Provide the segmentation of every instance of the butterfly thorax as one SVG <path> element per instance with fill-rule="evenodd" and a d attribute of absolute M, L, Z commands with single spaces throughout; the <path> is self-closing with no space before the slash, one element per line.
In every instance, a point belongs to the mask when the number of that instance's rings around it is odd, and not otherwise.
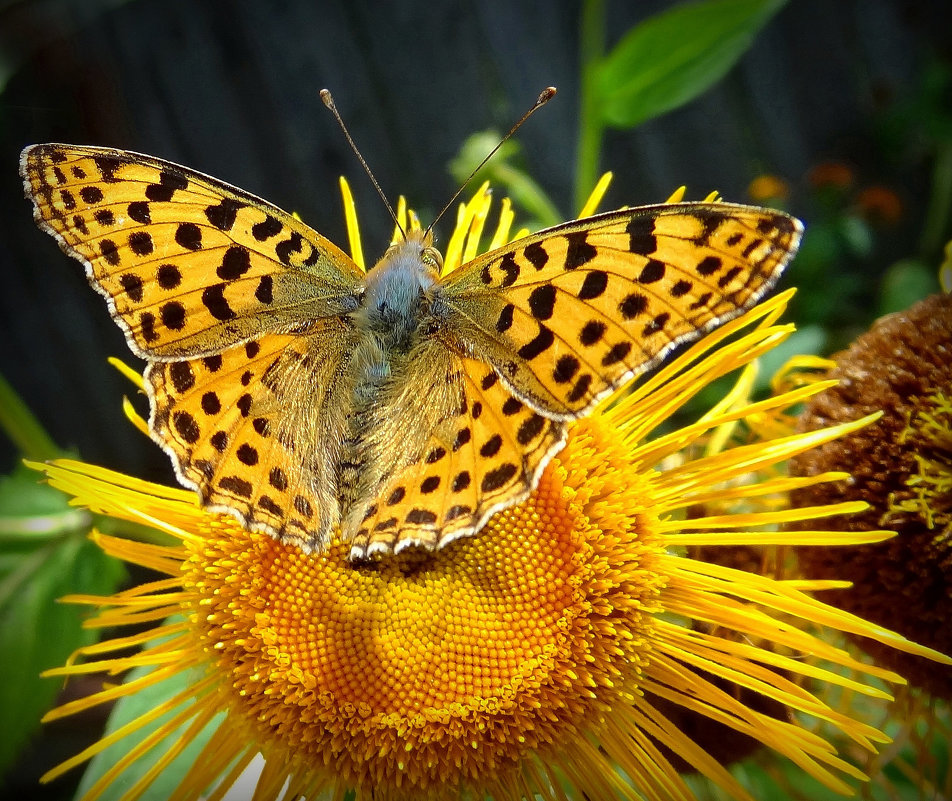
<path fill-rule="evenodd" d="M 367 274 L 361 286 L 361 306 L 352 316 L 359 330 L 373 332 L 385 340 L 398 344 L 400 340 L 412 335 L 420 321 L 421 313 L 438 281 L 441 262 L 438 252 L 427 244 L 420 235 L 412 235 L 406 240 L 390 247 L 385 255 Z"/>

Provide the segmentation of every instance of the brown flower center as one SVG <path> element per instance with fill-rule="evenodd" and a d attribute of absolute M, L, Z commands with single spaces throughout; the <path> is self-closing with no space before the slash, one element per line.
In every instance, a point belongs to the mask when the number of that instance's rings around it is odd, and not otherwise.
<path fill-rule="evenodd" d="M 841 383 L 815 397 L 802 418 L 804 428 L 812 429 L 882 410 L 884 415 L 870 426 L 795 458 L 790 469 L 797 475 L 814 475 L 831 469 L 851 472 L 852 481 L 814 485 L 795 494 L 795 503 L 802 506 L 860 499 L 871 505 L 865 513 L 823 521 L 828 527 L 858 530 L 896 529 L 900 535 L 883 543 L 844 549 L 800 548 L 800 563 L 809 577 L 853 580 L 854 588 L 832 592 L 824 597 L 845 609 L 945 653 L 952 653 L 952 539 L 944 529 L 949 501 L 942 491 L 930 491 L 929 482 L 943 486 L 936 475 L 952 462 L 943 444 L 941 398 L 952 399 L 952 296 L 939 293 L 903 312 L 884 317 L 836 359 L 838 365 L 830 374 Z M 952 698 L 952 669 L 863 638 L 860 644 L 880 661 L 934 694 Z"/>

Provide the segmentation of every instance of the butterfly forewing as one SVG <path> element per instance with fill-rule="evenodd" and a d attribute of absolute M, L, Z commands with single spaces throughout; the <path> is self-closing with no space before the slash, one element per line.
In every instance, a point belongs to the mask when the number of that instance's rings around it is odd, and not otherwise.
<path fill-rule="evenodd" d="M 798 222 L 785 214 L 764 209 L 720 203 L 715 204 L 675 204 L 628 209 L 566 224 L 518 241 L 463 266 L 446 281 L 449 299 L 465 321 L 459 336 L 476 342 L 476 352 L 491 362 L 515 394 L 544 413 L 566 420 L 587 413 L 598 399 L 630 378 L 654 366 L 674 347 L 751 307 L 774 283 L 797 246 L 801 229 Z"/>
<path fill-rule="evenodd" d="M 183 358 L 213 353 L 262 333 L 290 328 L 304 320 L 341 312 L 343 299 L 352 294 L 361 274 L 355 264 L 333 244 L 290 215 L 256 197 L 187 168 L 143 155 L 101 148 L 48 144 L 25 149 L 21 169 L 40 225 L 52 234 L 67 253 L 83 261 L 92 284 L 108 298 L 111 312 L 126 332 L 133 350 L 148 358 Z"/>

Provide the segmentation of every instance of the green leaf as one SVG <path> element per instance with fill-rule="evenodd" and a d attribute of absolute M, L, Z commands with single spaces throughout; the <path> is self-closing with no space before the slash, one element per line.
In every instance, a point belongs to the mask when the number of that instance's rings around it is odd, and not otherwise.
<path fill-rule="evenodd" d="M 196 682 L 202 676 L 199 668 L 186 670 L 119 700 L 110 715 L 104 736 L 158 707 Z M 158 776 L 139 798 L 143 801 L 167 801 L 225 716 L 223 711 L 217 715 L 199 732 Z M 102 751 L 91 760 L 74 797 L 79 799 L 103 774 L 109 770 L 137 744 L 166 723 L 182 707 L 178 707 Z M 172 744 L 180 738 L 191 723 L 187 722 L 171 732 L 156 746 L 134 762 L 98 797 L 102 801 L 118 801 L 129 788 L 150 769 Z M 145 676 L 153 667 L 133 669 L 126 678 L 127 682 Z"/>
<path fill-rule="evenodd" d="M 82 620 L 89 615 L 89 608 L 58 603 L 57 598 L 69 593 L 107 594 L 114 591 L 124 573 L 121 563 L 105 554 L 81 532 L 57 537 L 19 537 L 19 549 L 5 547 L 0 556 L 0 654 L 4 655 L 4 673 L 0 688 L 0 755 L 0 774 L 7 769 L 29 735 L 38 727 L 41 716 L 52 704 L 62 685 L 62 679 L 40 678 L 40 671 L 62 664 L 74 650 L 95 640 L 97 632 L 81 629 Z"/>
<path fill-rule="evenodd" d="M 521 155 L 521 148 L 515 139 L 509 139 L 501 145 L 493 157 L 475 173 L 469 183 L 470 187 L 477 187 L 486 179 L 495 188 L 511 199 L 516 208 L 528 215 L 530 219 L 517 220 L 515 229 L 527 224 L 531 230 L 554 225 L 562 221 L 562 217 L 543 189 L 525 171 L 514 164 Z M 460 184 L 468 178 L 472 171 L 499 142 L 500 134 L 494 130 L 471 134 L 464 142 L 456 156 L 449 162 L 449 170 L 453 178 Z"/>
<path fill-rule="evenodd" d="M 44 483 L 40 473 L 21 465 L 8 476 L 0 476 L 0 552 L 34 550 L 52 537 L 59 537 L 66 533 L 88 531 L 92 520 L 89 512 L 71 505 L 66 495 Z M 0 604 L 4 598 L 0 592 Z"/>
<path fill-rule="evenodd" d="M 621 128 L 631 127 L 685 104 L 719 81 L 750 46 L 756 34 L 784 4 L 787 0 L 707 0 L 701 2 L 685 4 L 651 18 L 630 30 L 601 64 L 596 84 L 600 99 L 593 105 L 600 110 L 606 124 Z"/>
<path fill-rule="evenodd" d="M 13 388 L 0 374 L 0 430 L 6 433 L 24 456 L 37 460 L 52 459 L 63 455 L 63 451 L 58 447 Z"/>

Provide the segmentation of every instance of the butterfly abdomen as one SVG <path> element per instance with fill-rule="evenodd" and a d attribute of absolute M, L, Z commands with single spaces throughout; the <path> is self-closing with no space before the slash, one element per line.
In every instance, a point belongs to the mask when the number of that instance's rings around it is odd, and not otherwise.
<path fill-rule="evenodd" d="M 367 435 L 373 424 L 374 413 L 381 389 L 392 376 L 388 354 L 379 339 L 374 333 L 363 331 L 350 359 L 348 369 L 351 381 L 347 390 L 350 396 L 337 474 L 338 498 L 343 517 L 359 498 L 361 479 L 373 457 L 368 451 Z"/>

